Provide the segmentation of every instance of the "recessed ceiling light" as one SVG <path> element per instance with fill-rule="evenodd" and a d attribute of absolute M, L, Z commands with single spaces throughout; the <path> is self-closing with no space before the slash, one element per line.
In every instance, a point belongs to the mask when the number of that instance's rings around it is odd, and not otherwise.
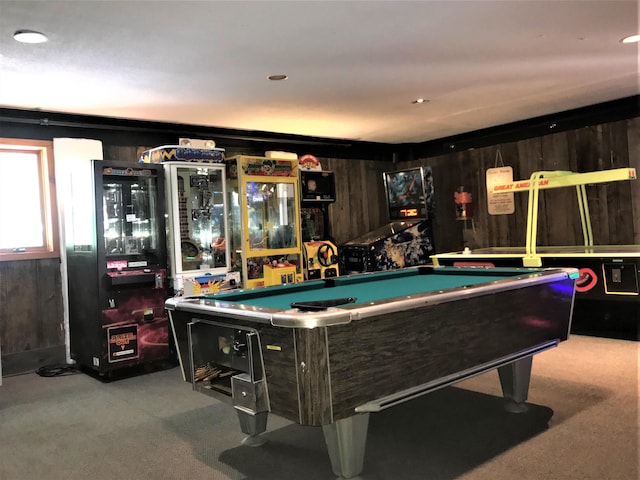
<path fill-rule="evenodd" d="M 419 98 L 414 100 L 410 103 L 416 104 L 420 104 L 429 102 L 429 100 L 421 98 Z"/>
<path fill-rule="evenodd" d="M 34 44 L 47 42 L 47 37 L 42 33 L 30 30 L 17 30 L 13 36 L 16 41 L 23 43 L 29 43 Z"/>
<path fill-rule="evenodd" d="M 278 74 L 276 75 L 272 75 L 268 77 L 269 80 L 276 81 L 285 80 L 289 77 L 287 75 L 283 74 Z"/>
<path fill-rule="evenodd" d="M 624 44 L 631 43 L 636 43 L 640 41 L 640 34 L 635 34 L 637 35 L 632 35 L 621 39 L 621 43 L 626 43 Z"/>

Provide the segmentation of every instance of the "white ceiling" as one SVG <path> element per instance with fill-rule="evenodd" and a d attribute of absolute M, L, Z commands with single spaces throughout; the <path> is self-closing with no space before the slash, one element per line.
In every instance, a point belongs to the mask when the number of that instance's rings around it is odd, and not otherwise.
<path fill-rule="evenodd" d="M 392 143 L 420 142 L 639 94 L 638 44 L 621 44 L 621 38 L 638 33 L 639 14 L 638 1 L 522 0 L 498 1 L 153 1 L 0 1 L 0 106 L 220 127 Z M 18 44 L 11 37 L 18 28 L 44 32 L 51 41 L 38 45 Z M 275 83 L 266 79 L 271 74 L 287 74 L 289 79 Z M 418 96 L 430 100 L 422 104 L 411 104 Z"/>

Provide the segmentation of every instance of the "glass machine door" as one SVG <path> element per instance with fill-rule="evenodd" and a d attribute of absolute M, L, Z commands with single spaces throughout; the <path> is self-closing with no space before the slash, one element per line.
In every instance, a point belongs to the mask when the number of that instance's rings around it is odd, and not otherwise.
<path fill-rule="evenodd" d="M 296 232 L 296 223 L 294 199 L 294 185 L 290 183 L 277 183 L 270 181 L 248 181 L 246 185 L 246 196 L 248 217 L 249 251 L 253 254 L 264 249 L 278 249 L 295 247 L 297 243 Z"/>
<path fill-rule="evenodd" d="M 242 197 L 242 208 L 246 215 L 244 242 L 246 282 L 245 287 L 290 283 L 300 281 L 300 262 L 301 240 L 299 236 L 299 209 L 297 191 L 297 178 L 288 178 L 245 177 L 245 191 Z"/>
<path fill-rule="evenodd" d="M 103 187 L 103 211 L 105 252 L 107 258 L 135 255 L 140 255 L 156 257 L 158 248 L 158 220 L 157 216 L 161 211 L 156 204 L 158 196 L 155 183 L 151 177 L 128 178 L 124 177 L 119 178 L 106 176 Z"/>

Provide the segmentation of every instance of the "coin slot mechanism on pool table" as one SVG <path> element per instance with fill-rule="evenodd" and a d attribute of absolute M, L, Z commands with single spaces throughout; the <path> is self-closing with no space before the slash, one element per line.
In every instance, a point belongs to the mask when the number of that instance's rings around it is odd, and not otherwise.
<path fill-rule="evenodd" d="M 258 333 L 250 329 L 245 329 L 212 322 L 196 320 L 188 325 L 188 330 L 193 389 L 208 394 L 217 398 L 221 398 L 220 394 L 228 398 L 233 396 L 235 377 L 241 377 L 242 390 L 246 393 L 241 396 L 246 403 L 248 389 L 253 393 L 248 397 L 256 399 L 252 404 L 259 402 L 264 403 L 264 394 L 256 393 L 264 390 L 256 385 L 264 381 L 263 366 Z"/>
<path fill-rule="evenodd" d="M 357 299 L 354 297 L 343 297 L 345 298 L 340 298 L 317 301 L 308 301 L 294 302 L 290 304 L 292 308 L 297 308 L 302 311 L 318 311 L 325 310 L 329 308 L 343 305 L 351 303 L 355 303 Z"/>

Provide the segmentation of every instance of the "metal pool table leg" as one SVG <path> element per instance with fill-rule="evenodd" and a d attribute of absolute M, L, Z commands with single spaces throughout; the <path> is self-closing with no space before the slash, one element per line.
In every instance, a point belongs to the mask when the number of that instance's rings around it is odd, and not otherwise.
<path fill-rule="evenodd" d="M 339 420 L 331 424 L 323 426 L 323 431 L 333 471 L 336 475 L 346 479 L 355 477 L 362 472 L 363 466 L 369 417 L 368 413 L 359 414 Z"/>
<path fill-rule="evenodd" d="M 260 435 L 266 431 L 268 412 L 252 413 L 248 413 L 239 409 L 236 409 L 240 423 L 241 431 L 247 435 L 242 442 L 243 445 L 255 447 L 260 446 L 266 443 L 266 438 Z"/>
<path fill-rule="evenodd" d="M 508 410 L 515 413 L 523 412 L 527 410 L 525 403 L 528 397 L 528 393 L 530 381 L 533 355 L 526 357 L 498 368 L 499 376 L 504 397 L 510 401 L 507 406 Z"/>

